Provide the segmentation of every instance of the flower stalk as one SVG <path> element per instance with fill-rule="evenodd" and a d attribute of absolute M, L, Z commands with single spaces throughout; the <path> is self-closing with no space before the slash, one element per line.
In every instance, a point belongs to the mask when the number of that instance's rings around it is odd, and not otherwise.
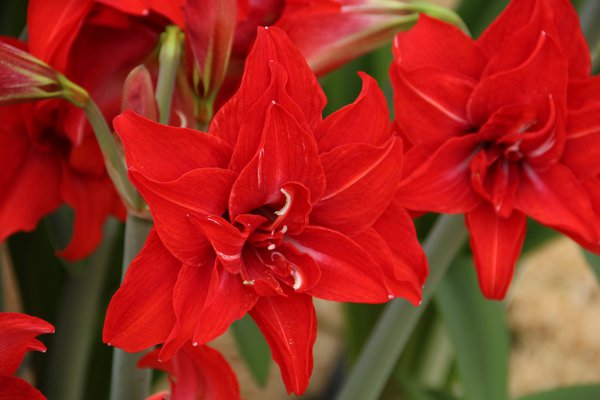
<path fill-rule="evenodd" d="M 151 379 L 151 370 L 137 368 L 137 363 L 144 353 L 128 353 L 115 347 L 113 355 L 110 396 L 110 400 L 118 400 L 145 399 L 149 394 Z M 153 225 L 152 221 L 129 214 L 127 218 L 125 229 L 125 237 L 124 252 L 122 268 L 122 276 L 124 276 L 127 269 L 131 262 L 142 248 L 149 233 Z"/>
<path fill-rule="evenodd" d="M 418 307 L 414 307 L 406 301 L 399 299 L 391 301 L 378 321 L 350 374 L 347 377 L 344 385 L 336 397 L 337 400 L 374 400 L 378 399 L 396 363 L 411 335 L 446 271 L 466 240 L 467 232 L 461 215 L 453 215 L 440 217 L 429 234 L 423 246 L 430 262 L 430 273 L 423 294 L 422 304 Z"/>
<path fill-rule="evenodd" d="M 159 60 L 160 66 L 156 89 L 156 98 L 159 109 L 160 123 L 165 124 L 169 123 L 173 95 L 176 82 L 177 74 L 182 54 L 184 34 L 177 26 L 173 25 L 167 27 L 162 37 L 159 55 Z"/>
<path fill-rule="evenodd" d="M 115 219 L 110 219 L 105 224 L 103 242 L 93 255 L 81 266 L 80 273 L 71 275 L 63 292 L 57 325 L 57 332 L 53 339 L 49 354 L 50 359 L 46 387 L 46 392 L 49 398 L 68 400 L 75 400 L 83 398 L 88 367 L 97 323 L 100 316 L 100 310 L 98 306 L 100 302 L 110 265 L 111 258 L 119 231 L 120 224 Z"/>

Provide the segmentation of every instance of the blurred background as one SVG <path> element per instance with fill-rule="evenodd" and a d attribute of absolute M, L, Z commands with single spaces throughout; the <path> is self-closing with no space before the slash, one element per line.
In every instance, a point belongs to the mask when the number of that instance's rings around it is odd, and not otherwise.
<path fill-rule="evenodd" d="M 514 398 L 533 400 L 574 398 L 566 394 L 555 397 L 536 397 L 535 393 L 564 386 L 600 383 L 600 262 L 597 256 L 584 253 L 576 243 L 534 223 L 530 223 L 524 253 L 508 296 L 504 302 L 486 302 L 479 293 L 474 272 L 467 250 L 453 265 L 438 294 L 425 313 L 381 399 L 433 400 L 460 398 L 479 400 Z M 86 262 L 64 266 L 54 255 L 54 248 L 58 248 L 70 232 L 58 232 L 52 215 L 32 233 L 14 235 L 2 249 L 2 262 L 4 310 L 27 312 L 57 324 L 57 315 L 77 301 L 72 288 L 85 277 Z M 381 310 L 382 306 L 346 305 L 316 300 L 319 330 L 314 351 L 315 367 L 306 399 L 330 399 L 364 343 Z M 276 366 L 272 363 L 266 343 L 250 319 L 242 319 L 212 345 L 223 353 L 238 375 L 243 399 L 282 399 L 287 397 Z M 392 95 L 388 75 L 391 53 L 387 46 L 348 64 L 320 80 L 330 100 L 326 112 L 330 112 L 352 102 L 360 90 L 360 81 L 355 71 L 364 71 L 375 77 L 391 102 Z M 84 399 L 107 399 L 111 350 L 100 341 L 103 314 L 111 294 L 118 288 L 120 274 L 119 261 L 121 237 L 116 242 L 107 244 L 116 266 L 100 283 L 103 287 L 97 306 L 95 341 L 90 357 Z M 457 9 L 474 36 L 478 36 L 506 5 L 506 0 L 435 1 Z M 27 3 L 23 0 L 1 0 L 0 5 L 0 34 L 18 37 L 23 32 Z M 30 355 L 28 367 L 38 379 L 37 385 L 43 392 L 52 382 L 52 366 L 60 365 L 52 337 L 42 338 L 49 348 L 46 355 Z M 578 8 L 587 38 L 596 55 L 600 26 L 600 1 L 573 1 Z M 425 235 L 432 222 L 431 217 L 425 216 L 416 221 L 420 234 Z M 163 376 L 156 376 L 156 387 L 168 385 Z M 69 216 L 70 210 L 61 209 L 61 217 Z M 576 397 L 591 400 L 599 397 Z"/>

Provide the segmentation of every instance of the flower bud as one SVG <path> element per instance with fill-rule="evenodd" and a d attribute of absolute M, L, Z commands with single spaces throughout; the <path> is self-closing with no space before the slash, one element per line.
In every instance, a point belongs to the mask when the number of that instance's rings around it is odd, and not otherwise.
<path fill-rule="evenodd" d="M 85 104 L 89 97 L 83 89 L 69 81 L 61 74 L 40 60 L 28 53 L 16 47 L 0 41 L 0 105 L 8 105 L 26 101 L 62 97 L 79 106 Z"/>

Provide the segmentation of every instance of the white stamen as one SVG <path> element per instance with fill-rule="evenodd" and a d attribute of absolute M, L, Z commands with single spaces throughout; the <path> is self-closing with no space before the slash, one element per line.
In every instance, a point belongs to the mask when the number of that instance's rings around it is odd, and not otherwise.
<path fill-rule="evenodd" d="M 182 128 L 186 128 L 188 125 L 188 120 L 184 113 L 179 110 L 174 111 L 180 120 L 180 124 L 178 125 Z"/>
<path fill-rule="evenodd" d="M 281 188 L 280 190 L 284 195 L 286 199 L 286 201 L 284 205 L 281 209 L 274 212 L 277 215 L 282 216 L 280 215 L 284 215 L 288 212 L 290 205 L 291 207 L 291 196 L 285 189 Z"/>
<path fill-rule="evenodd" d="M 293 288 L 294 290 L 298 290 L 302 285 L 303 281 L 302 277 L 298 272 L 297 270 L 293 269 L 291 270 L 291 274 L 294 280 Z"/>
<path fill-rule="evenodd" d="M 198 342 L 194 341 L 192 344 L 193 347 L 197 347 L 198 346 Z"/>
<path fill-rule="evenodd" d="M 255 281 L 253 280 L 247 281 L 249 280 L 244 280 L 242 283 L 245 285 L 250 286 L 254 285 Z"/>
<path fill-rule="evenodd" d="M 275 244 L 271 244 L 266 248 L 269 250 L 273 250 L 277 247 L 276 246 Z"/>
<path fill-rule="evenodd" d="M 284 234 L 288 231 L 288 226 L 286 225 L 284 225 L 281 230 L 281 233 Z"/>
<path fill-rule="evenodd" d="M 391 299 L 390 300 L 395 298 L 395 296 L 391 294 L 390 293 L 387 297 L 389 298 L 387 299 Z"/>
<path fill-rule="evenodd" d="M 275 104 L 273 105 L 277 104 L 276 100 L 272 100 L 272 102 L 271 100 L 272 104 Z"/>

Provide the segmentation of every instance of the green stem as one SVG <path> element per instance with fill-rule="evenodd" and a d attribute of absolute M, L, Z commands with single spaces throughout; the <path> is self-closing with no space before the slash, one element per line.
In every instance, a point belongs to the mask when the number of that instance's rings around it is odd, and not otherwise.
<path fill-rule="evenodd" d="M 102 243 L 90 258 L 80 266 L 79 274 L 70 276 L 62 295 L 58 320 L 55 334 L 52 340 L 52 346 L 48 346 L 49 364 L 45 394 L 51 399 L 74 400 L 83 398 L 87 373 L 92 349 L 93 340 L 99 336 L 98 323 L 101 314 L 98 306 L 101 300 L 105 282 L 111 263 L 111 259 L 121 225 L 115 219 L 109 219 L 105 225 Z"/>
<path fill-rule="evenodd" d="M 110 396 L 110 400 L 142 400 L 148 397 L 152 371 L 149 369 L 140 369 L 136 367 L 138 360 L 144 353 L 127 353 L 121 350 L 115 348 L 113 353 L 112 372 Z M 125 242 L 122 275 L 124 276 L 129 265 L 139 252 L 143 246 L 147 236 L 153 224 L 151 221 L 129 214 L 127 218 L 125 232 Z"/>
<path fill-rule="evenodd" d="M 159 121 L 163 124 L 168 124 L 170 117 L 173 96 L 177 75 L 179 65 L 182 54 L 183 33 L 178 27 L 174 26 L 168 26 L 163 34 L 161 47 L 159 54 L 159 65 L 160 65 L 155 96 L 158 104 L 160 117 Z"/>
<path fill-rule="evenodd" d="M 136 210 L 141 210 L 144 203 L 140 196 L 127 177 L 127 173 L 123 157 L 117 147 L 110 128 L 107 123 L 103 115 L 90 97 L 83 108 L 92 127 L 104 158 L 107 171 L 115 186 L 125 203 L 131 206 Z"/>
<path fill-rule="evenodd" d="M 418 307 L 414 307 L 405 300 L 399 299 L 391 301 L 378 321 L 356 364 L 347 378 L 344 385 L 337 396 L 336 400 L 374 400 L 378 399 L 394 367 L 418 321 L 450 264 L 464 243 L 467 235 L 462 216 L 458 215 L 440 217 L 425 241 L 424 248 L 429 260 L 430 272 L 423 294 L 422 304 Z"/>

